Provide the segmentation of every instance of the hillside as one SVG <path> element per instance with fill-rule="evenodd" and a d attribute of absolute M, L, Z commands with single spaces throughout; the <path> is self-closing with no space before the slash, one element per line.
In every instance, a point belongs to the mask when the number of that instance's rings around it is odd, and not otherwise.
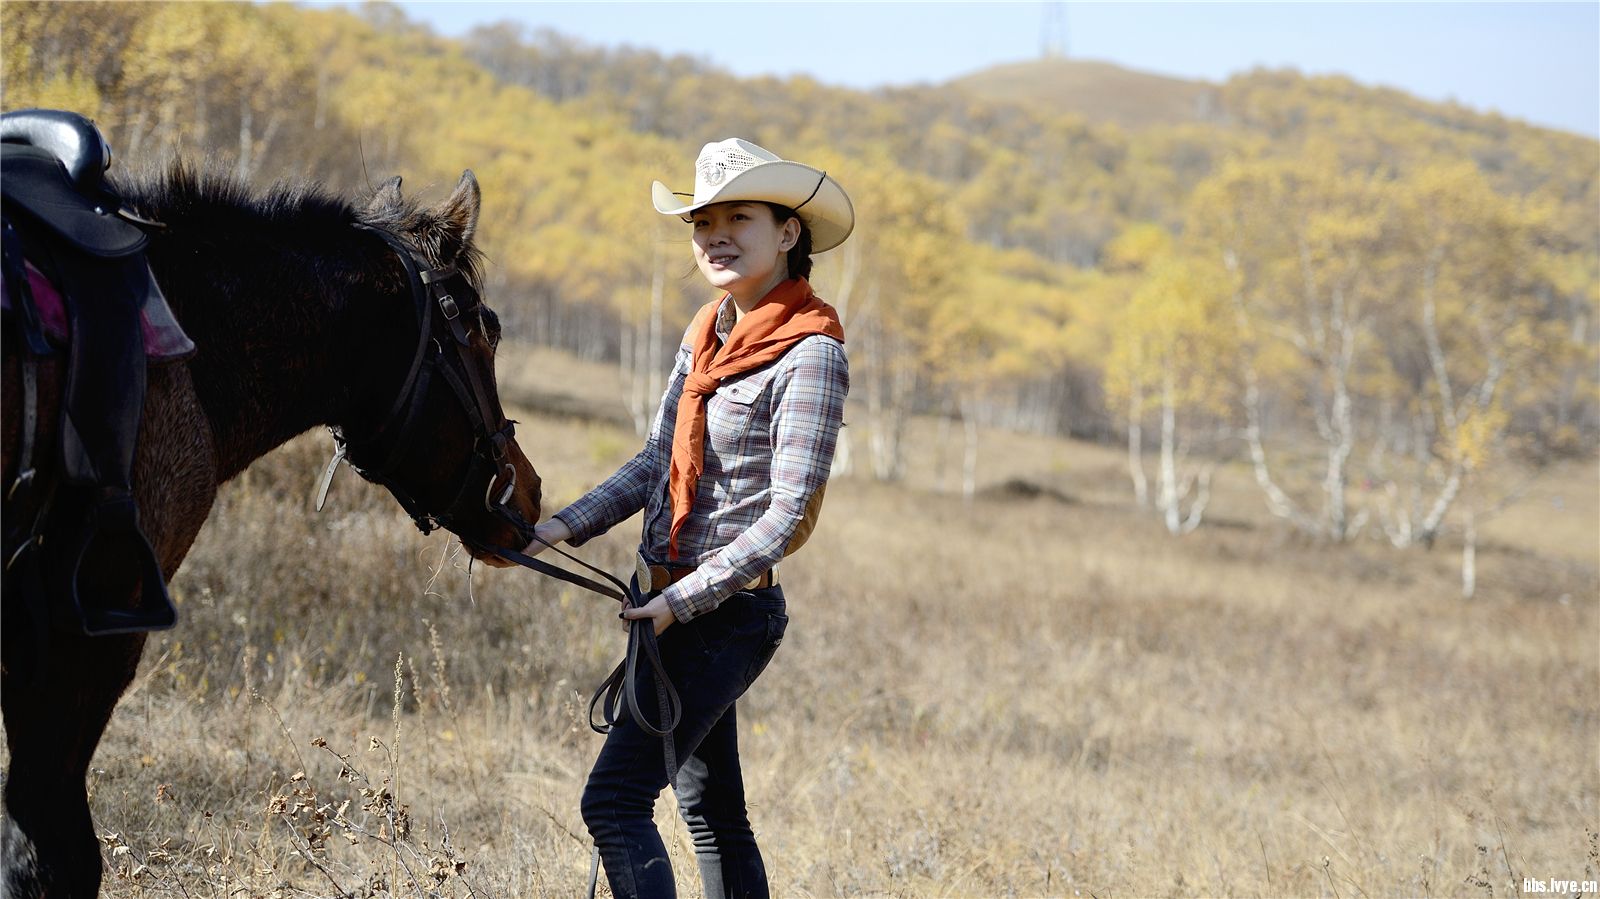
<path fill-rule="evenodd" d="M 1209 121 L 1215 114 L 1219 97 L 1216 85 L 1139 71 L 1101 61 L 1052 58 L 996 66 L 950 81 L 947 86 L 989 102 L 1021 105 L 1044 115 L 1076 115 L 1096 124 L 1113 123 L 1129 129 Z"/>
<path fill-rule="evenodd" d="M 617 362 L 631 375 L 631 417 L 646 418 L 661 359 L 706 291 L 687 271 L 686 232 L 649 211 L 644 192 L 653 178 L 677 179 L 704 141 L 736 134 L 832 171 L 849 187 L 860 218 L 848 245 L 818 258 L 813 283 L 847 313 L 865 469 L 892 481 L 909 467 L 906 422 L 915 414 L 1115 442 L 1166 454 L 1167 497 L 1242 453 L 1264 460 L 1256 484 L 1280 475 L 1308 487 L 1275 502 L 1302 532 L 1352 539 L 1348 526 L 1403 548 L 1461 531 L 1507 498 L 1482 489 L 1500 465 L 1587 457 L 1600 431 L 1595 310 L 1600 298 L 1600 182 L 1593 164 L 1599 142 L 1336 77 L 1258 68 L 1212 86 L 1075 60 L 1046 60 L 980 72 L 955 84 L 855 92 L 802 77 L 741 79 L 695 60 L 636 49 L 607 49 L 505 23 L 444 39 L 381 2 L 350 11 L 247 4 L 5 3 L 0 66 L 7 104 L 70 107 L 95 117 L 130 170 L 176 155 L 217 160 L 247 183 L 305 176 L 352 194 L 392 173 L 421 193 L 473 169 L 482 185 L 486 291 L 515 339 Z"/>

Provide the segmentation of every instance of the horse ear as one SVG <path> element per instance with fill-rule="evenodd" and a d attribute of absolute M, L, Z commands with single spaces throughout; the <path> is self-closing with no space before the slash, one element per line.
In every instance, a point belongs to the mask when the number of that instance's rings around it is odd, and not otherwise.
<path fill-rule="evenodd" d="M 439 212 L 440 220 L 447 237 L 446 245 L 452 248 L 451 256 L 456 257 L 467 247 L 471 245 L 479 217 L 481 198 L 480 189 L 472 170 L 465 170 L 453 193 L 445 202 Z"/>
<path fill-rule="evenodd" d="M 366 204 L 365 210 L 369 217 L 381 217 L 383 213 L 398 210 L 403 204 L 401 189 L 402 180 L 400 176 L 393 176 L 384 181 L 374 192 Z"/>

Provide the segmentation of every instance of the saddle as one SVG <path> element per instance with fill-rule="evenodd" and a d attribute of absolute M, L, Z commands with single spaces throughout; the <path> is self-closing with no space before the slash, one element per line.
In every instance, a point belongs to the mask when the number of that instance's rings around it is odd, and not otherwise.
<path fill-rule="evenodd" d="M 7 492 L 13 508 L 6 526 L 6 582 L 28 596 L 37 628 L 47 619 L 56 627 L 93 636 L 170 628 L 177 619 L 160 566 L 142 529 L 130 486 L 146 386 L 146 338 L 151 318 L 177 326 L 142 254 L 149 239 L 141 229 L 118 215 L 122 205 L 101 177 L 110 163 L 110 149 L 91 121 L 69 111 L 28 110 L 0 115 L 0 223 L 3 227 L 3 270 L 8 330 L 17 330 L 25 389 L 19 475 Z M 65 353 L 65 376 L 55 458 L 32 459 L 37 422 L 37 364 L 40 359 Z M 186 336 L 167 358 L 180 358 L 194 351 Z M 80 583 L 90 570 L 101 590 L 80 591 Z"/>

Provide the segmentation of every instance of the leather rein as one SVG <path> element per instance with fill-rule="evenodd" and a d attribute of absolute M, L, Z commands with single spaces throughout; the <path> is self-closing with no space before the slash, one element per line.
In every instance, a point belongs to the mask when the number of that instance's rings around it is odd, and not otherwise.
<path fill-rule="evenodd" d="M 386 419 L 374 433 L 357 441 L 338 427 L 329 427 L 337 446 L 319 487 L 316 509 L 321 511 L 338 464 L 345 462 L 363 478 L 388 489 L 424 535 L 439 527 L 452 531 L 464 545 L 634 607 L 641 607 L 649 600 L 636 581 L 628 583 L 538 538 L 533 525 L 507 504 L 516 488 L 516 472 L 505 451 L 515 432 L 470 357 L 470 333 L 461 318 L 481 307 L 480 295 L 456 268 L 421 268 L 411 250 L 397 236 L 380 228 L 358 225 L 379 235 L 398 255 L 407 274 L 419 324 L 419 340 L 409 370 Z M 646 733 L 663 738 L 669 780 L 675 780 L 678 765 L 671 735 L 681 717 L 681 701 L 661 662 L 653 621 L 647 618 L 631 621 L 626 655 L 590 698 L 588 722 L 597 733 L 608 733 L 625 710 Z M 390 475 L 415 441 L 419 414 L 433 377 L 442 377 L 452 389 L 471 424 L 474 438 L 473 458 L 450 504 L 441 512 L 429 511 Z M 484 465 L 491 469 L 482 507 L 510 523 L 514 529 L 604 579 L 604 584 L 509 548 L 497 546 L 463 535 L 457 528 L 461 516 L 478 500 L 468 488 Z M 643 713 L 635 690 L 641 655 L 652 671 L 657 696 L 655 723 Z M 378 441 L 392 432 L 396 436 L 385 451 Z M 600 705 L 603 721 L 595 722 L 595 706 Z M 469 298 L 465 305 L 456 299 L 456 293 Z M 495 489 L 503 476 L 504 488 Z"/>

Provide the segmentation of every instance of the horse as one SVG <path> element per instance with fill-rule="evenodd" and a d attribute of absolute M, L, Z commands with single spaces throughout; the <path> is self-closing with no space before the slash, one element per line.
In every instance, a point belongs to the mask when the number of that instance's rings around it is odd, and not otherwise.
<path fill-rule="evenodd" d="M 480 207 L 480 187 L 468 170 L 445 201 L 431 209 L 402 196 L 399 177 L 389 179 L 363 200 L 343 199 L 314 184 L 284 182 L 259 192 L 225 174 L 179 161 L 150 176 L 106 179 L 134 219 L 154 223 L 145 252 L 151 272 L 196 351 L 186 361 L 150 366 L 131 480 L 141 525 L 166 580 L 178 570 L 224 483 L 285 441 L 318 426 L 330 426 L 354 469 L 388 488 L 424 532 L 441 525 L 459 535 L 474 557 L 498 568 L 507 565 L 491 547 L 522 548 L 540 511 L 540 481 L 500 408 L 492 361 L 500 330 L 497 316 L 479 301 L 481 255 L 473 243 Z M 114 707 L 134 675 L 145 644 L 145 633 L 88 636 L 55 626 L 41 644 L 37 615 L 9 588 L 2 599 L 0 696 L 9 753 L 0 835 L 0 895 L 89 897 L 98 894 L 102 867 L 86 793 L 85 773 Z M 24 388 L 14 327 L 8 322 L 0 388 L 3 487 L 17 479 Z M 58 354 L 37 367 L 37 457 L 57 440 L 63 362 Z M 84 566 L 79 592 L 110 608 L 133 608 L 138 590 L 110 564 Z M 8 497 L 3 516 L 16 514 Z"/>

